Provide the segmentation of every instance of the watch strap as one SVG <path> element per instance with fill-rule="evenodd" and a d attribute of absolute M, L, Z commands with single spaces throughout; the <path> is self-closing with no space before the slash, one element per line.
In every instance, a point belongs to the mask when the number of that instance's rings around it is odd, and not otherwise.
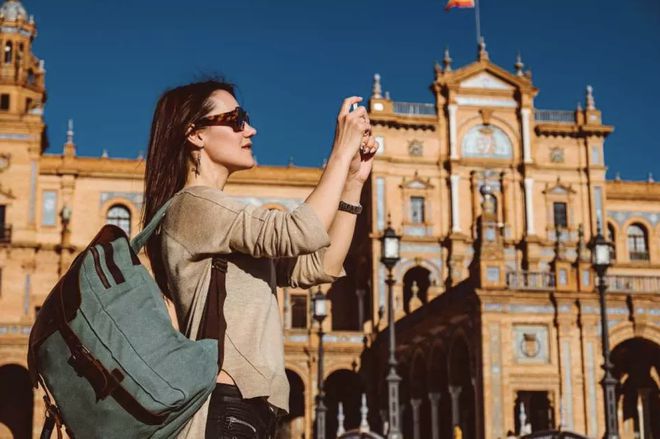
<path fill-rule="evenodd" d="M 338 209 L 349 213 L 357 215 L 361 213 L 362 211 L 362 206 L 358 204 L 359 205 L 350 204 L 340 200 L 339 204 Z"/>

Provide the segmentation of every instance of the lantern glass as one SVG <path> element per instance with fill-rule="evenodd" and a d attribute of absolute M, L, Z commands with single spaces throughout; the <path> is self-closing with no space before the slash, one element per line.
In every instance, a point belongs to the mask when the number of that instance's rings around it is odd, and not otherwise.
<path fill-rule="evenodd" d="M 327 308 L 325 296 L 321 293 L 316 293 L 313 299 L 313 316 L 316 320 L 324 318 L 327 316 Z"/>
<path fill-rule="evenodd" d="M 386 236 L 384 239 L 384 250 L 383 257 L 390 259 L 399 259 L 399 240 L 397 236 Z"/>
<path fill-rule="evenodd" d="M 602 243 L 598 243 L 594 246 L 593 261 L 594 266 L 602 266 L 602 267 L 610 265 L 610 249 L 608 244 L 604 242 L 600 242 Z"/>

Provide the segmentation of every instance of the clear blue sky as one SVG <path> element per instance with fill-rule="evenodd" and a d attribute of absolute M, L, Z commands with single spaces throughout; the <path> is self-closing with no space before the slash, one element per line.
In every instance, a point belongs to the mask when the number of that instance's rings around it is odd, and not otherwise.
<path fill-rule="evenodd" d="M 340 98 L 353 94 L 369 97 L 373 73 L 378 72 L 395 101 L 433 102 L 429 87 L 433 77 L 433 63 L 448 45 L 457 68 L 474 60 L 476 52 L 473 10 L 443 11 L 445 0 L 233 0 L 150 0 L 23 0 L 28 13 L 34 14 L 40 31 L 34 46 L 37 55 L 46 60 L 48 97 L 46 112 L 52 152 L 59 152 L 65 139 L 66 120 L 73 117 L 79 155 L 99 155 L 105 147 L 113 157 L 133 157 L 146 148 L 152 109 L 160 93 L 168 87 L 190 81 L 207 73 L 221 73 L 239 85 L 240 99 L 258 130 L 254 149 L 260 164 L 284 165 L 292 155 L 296 165 L 319 166 L 328 151 Z M 660 1 L 650 0 L 481 0 L 482 26 L 491 60 L 510 70 L 519 49 L 539 91 L 536 101 L 537 108 L 572 109 L 583 99 L 585 86 L 590 83 L 606 123 L 616 126 L 605 147 L 610 179 L 618 170 L 625 179 L 643 179 L 652 171 L 660 181 L 660 107 Z"/>

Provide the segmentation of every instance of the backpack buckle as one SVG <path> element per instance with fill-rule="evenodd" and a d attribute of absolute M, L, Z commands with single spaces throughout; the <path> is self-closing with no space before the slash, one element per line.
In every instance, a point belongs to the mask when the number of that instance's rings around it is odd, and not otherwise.
<path fill-rule="evenodd" d="M 114 369 L 111 373 L 107 373 L 103 365 L 81 344 L 71 351 L 71 356 L 68 362 L 74 369 L 79 376 L 87 379 L 94 389 L 97 401 L 105 399 L 108 396 L 118 387 L 124 376 L 118 369 Z"/>

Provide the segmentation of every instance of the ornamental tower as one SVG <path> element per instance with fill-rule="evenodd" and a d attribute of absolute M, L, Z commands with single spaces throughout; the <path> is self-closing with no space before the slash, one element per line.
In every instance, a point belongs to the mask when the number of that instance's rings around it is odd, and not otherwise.
<path fill-rule="evenodd" d="M 35 212 L 39 158 L 46 146 L 45 127 L 43 120 L 43 109 L 46 98 L 44 62 L 32 54 L 32 43 L 37 33 L 35 22 L 19 0 L 5 0 L 0 9 L 0 210 L 0 243 L 5 244 L 18 242 L 27 243 L 35 241 Z"/>

